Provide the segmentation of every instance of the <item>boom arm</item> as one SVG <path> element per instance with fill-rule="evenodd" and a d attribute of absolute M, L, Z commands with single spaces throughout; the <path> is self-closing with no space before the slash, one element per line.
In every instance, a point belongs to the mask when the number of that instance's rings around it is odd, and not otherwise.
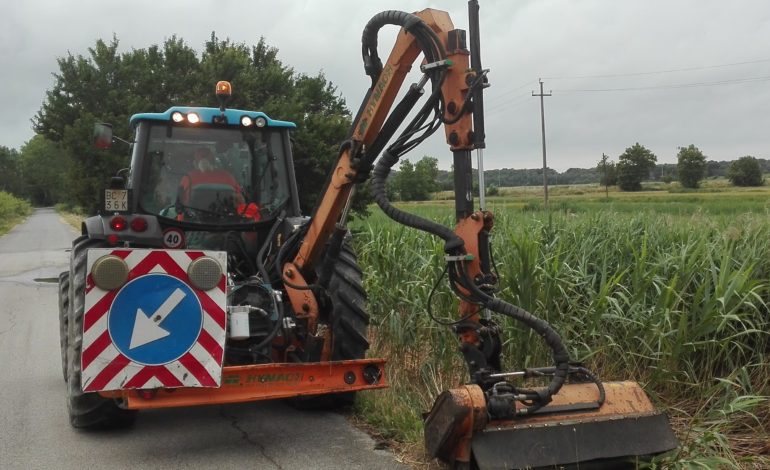
<path fill-rule="evenodd" d="M 319 260 L 319 256 L 344 211 L 356 183 L 368 177 L 368 171 L 384 145 L 392 136 L 399 122 L 395 126 L 392 119 L 382 128 L 398 92 L 418 55 L 422 52 L 417 38 L 412 34 L 401 34 L 383 67 L 376 56 L 369 58 L 368 73 L 373 77 L 373 84 L 367 94 L 351 127 L 351 140 L 342 150 L 338 161 L 320 201 L 316 208 L 309 228 L 293 264 L 304 273 L 313 268 Z M 472 149 L 472 121 L 470 113 L 460 109 L 459 105 L 465 101 L 468 87 L 465 81 L 469 73 L 468 51 L 464 49 L 464 44 L 456 43 L 449 58 L 451 64 L 434 62 L 435 69 L 445 68 L 446 74 L 441 90 L 448 105 L 446 118 L 458 118 L 455 123 L 446 126 L 447 139 L 453 149 Z M 419 27 L 430 29 L 441 42 L 436 44 L 442 54 L 451 34 L 454 40 L 465 33 L 461 30 L 455 30 L 451 20 L 446 12 L 428 9 L 414 15 L 393 11 L 382 12 L 369 23 L 364 33 L 365 48 L 373 46 L 375 55 L 377 43 L 375 26 L 385 24 L 405 24 L 406 31 L 415 30 Z M 422 93 L 422 87 L 413 86 L 406 101 L 412 105 Z M 405 114 L 402 107 L 394 113 L 403 121 Z M 423 19 L 420 23 L 415 23 L 415 18 Z M 443 55 L 439 60 L 446 61 Z"/>
<path fill-rule="evenodd" d="M 500 340 L 496 323 L 478 316 L 484 308 L 516 319 L 537 332 L 551 348 L 555 365 L 550 371 L 551 383 L 543 389 L 519 389 L 508 395 L 528 404 L 518 410 L 519 414 L 531 413 L 548 403 L 564 382 L 569 372 L 568 354 L 559 336 L 546 322 L 493 296 L 497 280 L 490 270 L 489 233 L 494 222 L 491 212 L 473 210 L 471 150 L 484 147 L 482 90 L 486 85 L 485 72 L 481 68 L 478 43 L 478 6 L 475 0 L 469 1 L 474 58 L 466 47 L 464 31 L 455 29 L 447 13 L 429 9 L 413 14 L 388 10 L 375 16 L 365 28 L 362 36 L 364 64 L 372 84 L 353 122 L 348 140 L 342 145 L 339 159 L 293 260 L 283 266 L 283 279 L 294 310 L 307 316 L 309 333 L 323 337 L 325 345 L 332 343 L 328 329 L 316 329 L 319 315 L 318 303 L 307 280 L 323 288 L 338 255 L 346 229 L 346 222 L 355 184 L 365 181 L 371 173 L 375 201 L 388 216 L 400 223 L 428 232 L 445 240 L 450 285 L 460 298 L 460 316 L 456 328 L 473 381 L 487 391 L 500 379 Z M 457 226 L 455 230 L 395 208 L 387 199 L 385 181 L 391 169 L 402 155 L 413 148 L 442 125 L 454 157 Z M 402 30 L 387 61 L 383 65 L 377 54 L 377 31 L 386 24 L 402 26 Z M 424 56 L 422 81 L 411 86 L 402 100 L 391 112 L 395 99 L 412 64 L 421 52 Z M 430 84 L 429 94 L 403 132 L 386 148 L 387 144 L 418 101 L 428 80 Z M 325 346 L 320 359 L 329 360 L 329 347 Z"/>

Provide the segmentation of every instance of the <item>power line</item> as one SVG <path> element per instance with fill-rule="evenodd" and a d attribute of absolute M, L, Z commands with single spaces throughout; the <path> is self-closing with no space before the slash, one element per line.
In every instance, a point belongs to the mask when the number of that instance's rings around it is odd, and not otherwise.
<path fill-rule="evenodd" d="M 492 99 L 498 99 L 504 96 L 529 86 L 532 83 L 537 81 L 533 79 L 532 79 L 521 85 L 513 88 L 508 89 L 504 91 L 498 95 L 491 98 Z M 494 95 L 491 92 L 489 96 Z M 492 87 L 491 91 L 495 89 L 493 88 Z"/>
<path fill-rule="evenodd" d="M 486 115 L 493 115 L 498 114 L 503 112 L 507 112 L 518 108 L 527 103 L 527 101 L 519 101 L 512 105 L 500 107 L 494 109 L 490 111 L 485 110 Z M 531 97 L 528 94 L 527 97 Z"/>
<path fill-rule="evenodd" d="M 651 75 L 657 74 L 672 73 L 719 68 L 752 64 L 770 62 L 770 59 L 758 59 L 760 60 L 738 62 L 725 64 L 702 66 L 654 71 L 623 73 L 611 74 L 589 75 L 553 77 L 543 77 L 546 79 L 556 80 L 569 79 L 602 78 L 608 78 L 634 76 Z"/>
<path fill-rule="evenodd" d="M 529 98 L 531 94 L 526 94 L 522 95 L 519 95 L 506 100 L 496 102 L 485 110 L 486 112 L 515 107 L 523 103 L 528 101 L 527 98 Z"/>
<path fill-rule="evenodd" d="M 706 82 L 699 82 L 679 84 L 659 85 L 655 86 L 637 87 L 604 88 L 588 89 L 562 89 L 557 91 L 564 92 L 604 92 L 627 91 L 636 91 L 662 89 L 670 89 L 689 88 L 709 86 L 714 86 L 765 81 L 770 80 L 770 76 L 762 76 L 758 77 L 754 77 Z"/>

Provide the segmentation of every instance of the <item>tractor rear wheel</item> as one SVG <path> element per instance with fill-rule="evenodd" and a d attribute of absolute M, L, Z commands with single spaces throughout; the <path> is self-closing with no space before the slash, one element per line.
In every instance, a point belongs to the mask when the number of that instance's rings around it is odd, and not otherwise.
<path fill-rule="evenodd" d="M 365 309 L 366 293 L 363 287 L 363 275 L 352 247 L 346 242 L 343 246 L 329 285 L 329 293 L 333 306 L 333 316 L 331 322 L 333 336 L 332 355 L 332 360 L 342 360 L 363 359 L 369 347 L 367 331 L 369 324 L 369 316 Z"/>
<path fill-rule="evenodd" d="M 366 352 L 369 348 L 368 329 L 370 318 L 365 309 L 366 293 L 363 287 L 363 276 L 362 271 L 358 264 L 355 253 L 347 240 L 343 245 L 329 285 L 329 293 L 333 306 L 333 315 L 331 320 L 333 341 L 332 348 L 332 360 L 349 360 L 365 358 Z M 345 407 L 353 405 L 355 398 L 355 391 L 330 395 L 333 407 Z"/>
<path fill-rule="evenodd" d="M 76 428 L 117 428 L 132 425 L 136 418 L 136 412 L 119 407 L 115 400 L 105 398 L 96 393 L 83 393 L 81 382 L 81 359 L 83 335 L 83 325 L 88 249 L 107 247 L 105 241 L 82 237 L 74 240 L 71 255 L 69 278 L 69 299 L 67 366 L 68 408 L 71 425 Z"/>
<path fill-rule="evenodd" d="M 330 320 L 333 338 L 331 359 L 334 361 L 363 359 L 369 347 L 368 334 L 369 316 L 365 309 L 366 293 L 363 287 L 363 274 L 358 264 L 355 253 L 347 240 L 343 243 L 340 255 L 329 283 L 328 294 L 333 306 L 332 316 Z M 331 409 L 350 406 L 354 403 L 355 392 L 340 393 L 307 397 L 299 397 L 291 400 L 293 406 L 303 409 Z"/>
<path fill-rule="evenodd" d="M 58 295 L 59 311 L 59 320 L 60 346 L 62 369 L 64 381 L 68 381 L 67 372 L 67 359 L 68 337 L 69 293 L 69 271 L 65 271 L 59 274 L 59 291 Z"/>

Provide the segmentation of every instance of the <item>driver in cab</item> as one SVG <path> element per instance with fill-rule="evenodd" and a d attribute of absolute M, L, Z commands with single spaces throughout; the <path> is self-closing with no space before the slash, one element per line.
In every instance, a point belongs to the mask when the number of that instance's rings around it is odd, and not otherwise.
<path fill-rule="evenodd" d="M 180 183 L 180 199 L 183 204 L 189 205 L 193 197 L 193 191 L 214 185 L 218 186 L 222 185 L 231 187 L 235 195 L 240 198 L 241 192 L 240 186 L 235 178 L 228 171 L 215 168 L 214 155 L 211 149 L 207 147 L 200 147 L 195 150 L 193 162 L 194 168 L 187 173 L 182 179 Z"/>
<path fill-rule="evenodd" d="M 259 210 L 254 214 L 248 209 L 255 204 L 245 205 L 241 187 L 233 175 L 226 170 L 216 168 L 214 155 L 210 147 L 200 147 L 195 150 L 193 163 L 195 167 L 182 177 L 179 186 L 178 200 L 184 206 L 194 209 L 210 212 L 220 212 L 223 208 L 235 210 L 238 214 L 249 218 L 255 221 L 259 221 Z M 183 211 L 178 211 L 177 220 L 183 220 Z"/>

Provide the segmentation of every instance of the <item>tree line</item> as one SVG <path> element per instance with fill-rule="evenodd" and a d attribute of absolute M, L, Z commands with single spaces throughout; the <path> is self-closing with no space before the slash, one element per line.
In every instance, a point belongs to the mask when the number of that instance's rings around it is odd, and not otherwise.
<path fill-rule="evenodd" d="M 144 112 L 163 112 L 171 106 L 218 106 L 214 93 L 214 84 L 221 79 L 233 83 L 234 92 L 229 107 L 258 110 L 274 118 L 295 122 L 299 127 L 293 134 L 295 169 L 308 189 L 300 193 L 300 204 L 306 211 L 313 207 L 351 123 L 350 113 L 342 97 L 322 73 L 312 76 L 297 72 L 279 60 L 277 49 L 268 45 L 262 37 L 254 46 L 219 39 L 213 32 L 200 53 L 175 36 L 158 45 L 119 53 L 119 41 L 115 37 L 109 42 L 100 40 L 84 54 L 71 54 L 57 59 L 58 71 L 40 109 L 32 120 L 36 135 L 19 150 L 0 147 L 0 189 L 28 198 L 37 206 L 65 202 L 93 213 L 97 208 L 100 192 L 115 173 L 129 166 L 130 156 L 127 146 L 116 145 L 108 151 L 96 150 L 91 147 L 92 126 L 97 122 L 111 123 L 117 136 L 129 139 L 132 134 L 127 122 L 132 114 Z"/>
<path fill-rule="evenodd" d="M 660 180 L 668 183 L 676 179 L 685 188 L 697 189 L 701 181 L 707 177 L 724 176 L 735 186 L 759 186 L 764 183 L 763 172 L 770 171 L 770 161 L 749 156 L 742 157 L 732 162 L 721 162 L 707 161 L 706 157 L 700 149 L 692 144 L 686 147 L 678 147 L 677 164 L 656 165 L 657 157 L 648 149 L 637 142 L 618 157 L 618 163 L 612 162 L 605 154 L 596 166 L 600 174 L 600 184 L 605 186 L 616 185 L 623 191 L 641 191 L 641 182 L 647 180 Z"/>
<path fill-rule="evenodd" d="M 97 209 L 99 194 L 113 175 L 130 164 L 128 148 L 118 145 L 106 152 L 91 148 L 92 125 L 97 122 L 111 122 L 118 136 L 130 138 L 128 119 L 133 114 L 143 112 L 163 112 L 171 106 L 217 106 L 212 89 L 217 80 L 230 80 L 235 90 L 231 104 L 235 108 L 260 110 L 275 118 L 295 122 L 298 126 L 292 137 L 296 171 L 302 178 L 301 205 L 306 212 L 314 206 L 351 122 L 351 116 L 344 100 L 322 73 L 312 76 L 300 73 L 280 61 L 277 50 L 260 38 L 255 46 L 219 39 L 214 32 L 199 53 L 175 35 L 162 44 L 120 53 L 116 36 L 109 43 L 99 39 L 86 53 L 57 58 L 59 69 L 40 109 L 32 120 L 36 135 L 18 150 L 0 146 L 0 190 L 29 199 L 37 206 L 64 202 L 92 213 Z M 684 187 L 696 187 L 704 177 L 726 176 L 736 185 L 762 185 L 762 171 L 770 172 L 770 161 L 746 156 L 735 162 L 709 161 L 695 145 L 679 148 L 678 164 L 658 164 L 656 156 L 638 142 L 619 156 L 616 163 L 605 156 L 594 168 L 571 168 L 563 172 L 546 169 L 550 184 L 617 184 L 621 190 L 639 190 L 643 180 L 680 181 Z M 438 169 L 438 159 L 426 156 L 414 163 L 404 160 L 389 182 L 389 191 L 394 198 L 404 200 L 426 200 L 432 192 L 453 189 L 453 173 Z M 501 187 L 542 185 L 543 169 L 505 169 L 485 170 L 488 193 Z M 365 189 L 357 192 L 356 209 L 364 210 L 371 197 Z"/>

